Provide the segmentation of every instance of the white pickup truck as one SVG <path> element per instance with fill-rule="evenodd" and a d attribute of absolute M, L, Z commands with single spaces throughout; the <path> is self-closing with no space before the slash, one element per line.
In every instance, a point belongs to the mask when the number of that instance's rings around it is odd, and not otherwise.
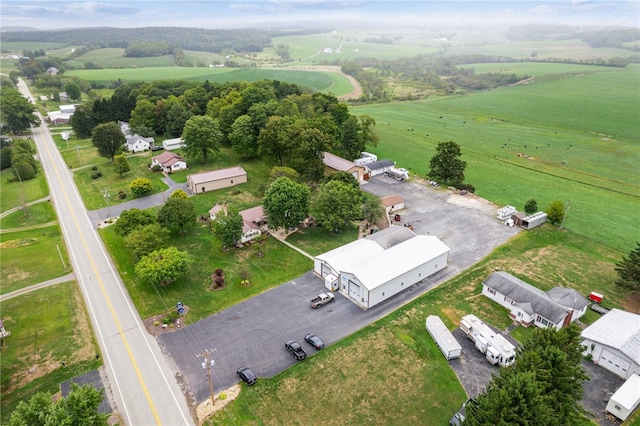
<path fill-rule="evenodd" d="M 311 308 L 316 309 L 328 303 L 332 302 L 335 298 L 335 297 L 333 293 L 322 293 L 310 301 L 310 304 Z"/>

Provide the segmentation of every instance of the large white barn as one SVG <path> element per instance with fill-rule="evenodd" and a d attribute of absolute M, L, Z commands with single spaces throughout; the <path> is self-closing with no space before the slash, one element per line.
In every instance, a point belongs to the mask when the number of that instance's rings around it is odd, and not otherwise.
<path fill-rule="evenodd" d="M 640 374 L 640 315 L 616 309 L 612 310 L 603 316 L 584 330 L 581 335 L 583 339 L 582 344 L 585 348 L 585 356 L 591 355 L 593 362 L 616 374 L 624 379 L 628 379 L 633 374 Z"/>
<path fill-rule="evenodd" d="M 417 235 L 405 227 L 392 226 L 381 231 L 320 255 L 314 259 L 314 271 L 324 279 L 326 288 L 338 291 L 364 309 L 370 308 L 434 274 L 447 266 L 450 249 L 436 236 Z"/>

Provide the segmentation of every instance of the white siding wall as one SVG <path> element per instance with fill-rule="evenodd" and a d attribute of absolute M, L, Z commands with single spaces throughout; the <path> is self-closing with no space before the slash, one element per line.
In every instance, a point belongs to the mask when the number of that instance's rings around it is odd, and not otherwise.
<path fill-rule="evenodd" d="M 592 355 L 593 362 L 600 365 L 604 368 L 614 373 L 627 380 L 632 374 L 640 374 L 640 365 L 632 361 L 631 359 L 618 349 L 585 339 L 582 344 L 585 348 L 585 355 L 591 353 Z M 630 363 L 630 365 L 626 372 L 622 372 L 614 366 L 609 364 L 606 360 L 602 359 L 603 350 L 623 359 Z M 592 351 L 591 347 L 592 343 L 594 347 Z"/>

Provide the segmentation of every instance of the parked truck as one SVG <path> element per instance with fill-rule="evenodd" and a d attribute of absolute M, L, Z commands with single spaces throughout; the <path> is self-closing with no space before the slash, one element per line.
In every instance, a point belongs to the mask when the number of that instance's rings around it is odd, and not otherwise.
<path fill-rule="evenodd" d="M 386 174 L 391 177 L 395 178 L 397 180 L 401 181 L 407 179 L 409 179 L 409 173 L 406 169 L 402 168 L 391 167 L 387 170 Z"/>
<path fill-rule="evenodd" d="M 474 342 L 476 347 L 481 353 L 486 354 L 486 359 L 493 365 L 498 364 L 504 367 L 511 365 L 515 360 L 515 346 L 510 343 L 505 337 L 496 332 L 474 315 L 470 314 L 462 318 L 460 324 L 460 328 L 470 340 Z"/>
<path fill-rule="evenodd" d="M 333 293 L 322 293 L 310 301 L 310 304 L 311 308 L 316 309 L 322 306 L 331 302 L 335 299 L 335 297 Z"/>
<path fill-rule="evenodd" d="M 436 344 L 447 360 L 451 360 L 460 357 L 462 349 L 461 346 L 439 317 L 434 315 L 431 315 L 426 318 L 425 327 L 434 340 Z"/>

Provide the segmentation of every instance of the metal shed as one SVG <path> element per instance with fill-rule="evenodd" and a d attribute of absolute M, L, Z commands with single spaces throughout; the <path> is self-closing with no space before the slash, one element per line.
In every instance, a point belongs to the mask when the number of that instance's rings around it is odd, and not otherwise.
<path fill-rule="evenodd" d="M 627 380 L 611 397 L 606 407 L 607 411 L 623 421 L 627 419 L 638 406 L 640 403 L 640 376 L 633 374 Z"/>

